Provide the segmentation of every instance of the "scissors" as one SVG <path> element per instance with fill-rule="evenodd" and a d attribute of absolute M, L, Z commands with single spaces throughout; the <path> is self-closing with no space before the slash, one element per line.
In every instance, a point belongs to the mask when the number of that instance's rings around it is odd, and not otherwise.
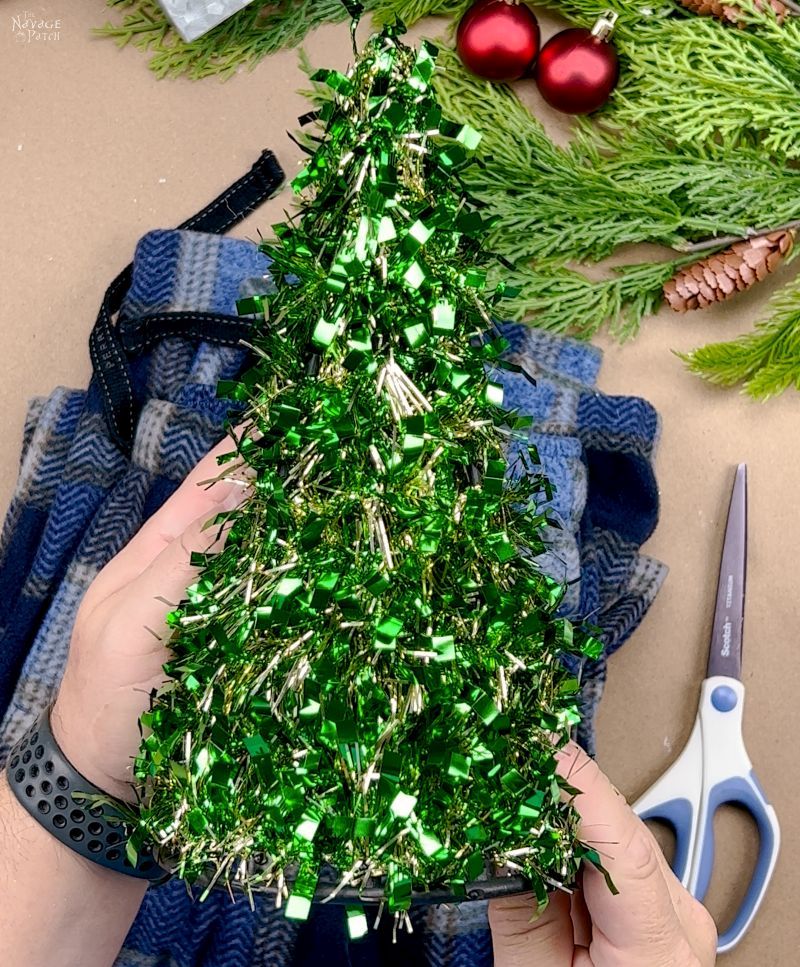
<path fill-rule="evenodd" d="M 714 814 L 722 805 L 730 803 L 743 807 L 753 817 L 759 832 L 759 852 L 752 878 L 741 906 L 729 928 L 718 937 L 718 954 L 732 949 L 748 930 L 761 904 L 774 870 L 780 846 L 780 828 L 774 808 L 769 804 L 754 773 L 742 738 L 742 716 L 745 691 L 741 677 L 747 538 L 746 464 L 740 464 L 736 471 L 725 534 L 706 677 L 702 684 L 698 713 L 689 740 L 677 760 L 632 807 L 643 820 L 654 819 L 668 823 L 677 838 L 672 870 L 688 891 L 702 903 L 708 891 L 714 860 Z"/>

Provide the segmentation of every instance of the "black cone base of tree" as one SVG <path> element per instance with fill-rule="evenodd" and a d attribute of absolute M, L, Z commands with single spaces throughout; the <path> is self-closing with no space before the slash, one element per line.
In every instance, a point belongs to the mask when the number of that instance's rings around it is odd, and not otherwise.
<path fill-rule="evenodd" d="M 564 589 L 536 567 L 547 536 L 549 484 L 526 449 L 523 466 L 506 467 L 505 451 L 511 436 L 528 433 L 527 422 L 502 408 L 502 389 L 490 379 L 505 347 L 490 321 L 504 288 L 487 286 L 481 242 L 487 226 L 463 190 L 459 175 L 480 135 L 443 119 L 430 86 L 437 51 L 426 43 L 418 52 L 403 45 L 394 27 L 369 40 L 348 74 L 322 70 L 313 79 L 327 94 L 320 115 L 324 135 L 293 185 L 303 199 L 299 215 L 275 228 L 275 241 L 263 246 L 271 257 L 272 290 L 240 302 L 240 311 L 254 315 L 254 367 L 219 393 L 244 405 L 245 415 L 220 473 L 251 475 L 253 492 L 242 506 L 215 519 L 231 528 L 222 552 L 202 558 L 202 575 L 170 618 L 171 680 L 143 718 L 145 737 L 136 766 L 145 801 L 131 845 L 153 836 L 178 876 L 282 892 L 287 917 L 306 918 L 323 868 L 335 868 L 337 885 L 351 892 L 376 885 L 388 911 L 401 921 L 414 898 L 466 897 L 466 885 L 491 868 L 527 884 L 543 903 L 548 888 L 571 884 L 583 859 L 599 862 L 597 852 L 576 840 L 577 818 L 555 770 L 555 752 L 577 720 L 577 683 L 558 662 L 561 652 L 597 654 L 600 644 L 555 615 Z M 360 906 L 348 910 L 353 937 L 367 928 Z"/>

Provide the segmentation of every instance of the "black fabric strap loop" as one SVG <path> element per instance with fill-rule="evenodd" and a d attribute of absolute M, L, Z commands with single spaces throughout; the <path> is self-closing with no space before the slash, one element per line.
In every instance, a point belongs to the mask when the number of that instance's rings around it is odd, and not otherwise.
<path fill-rule="evenodd" d="M 136 403 L 127 354 L 139 352 L 157 340 L 171 333 L 235 346 L 249 329 L 249 324 L 238 317 L 212 313 L 156 313 L 140 317 L 138 326 L 126 321 L 125 338 L 113 321 L 131 284 L 133 266 L 131 262 L 112 282 L 106 292 L 89 340 L 90 357 L 102 391 L 104 413 L 112 439 L 127 456 L 131 452 L 137 416 Z M 265 149 L 249 171 L 198 213 L 180 224 L 178 228 L 219 234 L 223 234 L 242 220 L 276 192 L 283 182 L 284 174 L 273 153 Z"/>
<path fill-rule="evenodd" d="M 280 187 L 284 180 L 284 173 L 273 153 L 265 149 L 250 170 L 237 181 L 232 184 L 213 201 L 202 210 L 179 225 L 178 228 L 218 234 L 223 234 L 237 224 L 258 207 Z"/>
<path fill-rule="evenodd" d="M 219 313 L 196 311 L 177 311 L 147 314 L 120 319 L 118 325 L 122 346 L 129 355 L 139 354 L 162 339 L 175 336 L 229 346 L 236 346 L 248 337 L 253 321 L 245 316 L 236 316 Z"/>

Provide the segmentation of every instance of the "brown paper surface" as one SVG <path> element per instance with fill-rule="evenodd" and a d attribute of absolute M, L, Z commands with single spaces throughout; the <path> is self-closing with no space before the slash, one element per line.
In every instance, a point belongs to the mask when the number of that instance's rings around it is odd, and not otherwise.
<path fill-rule="evenodd" d="M 0 503 L 5 508 L 15 482 L 26 401 L 59 385 L 85 386 L 90 372 L 86 341 L 106 285 L 131 258 L 137 239 L 149 229 L 176 226 L 249 168 L 263 147 L 273 148 L 288 174 L 296 170 L 300 152 L 285 134 L 308 105 L 296 91 L 305 85 L 294 52 L 283 52 L 228 81 L 156 80 L 140 53 L 89 35 L 106 17 L 103 0 L 50 0 L 44 7 L 6 0 L 0 8 L 0 188 L 2 192 L 0 232 Z M 795 657 L 800 639 L 797 583 L 800 401 L 795 391 L 765 405 L 704 384 L 686 373 L 672 352 L 746 331 L 762 312 L 766 297 L 787 274 L 783 268 L 771 279 L 727 304 L 679 317 L 666 309 L 645 323 L 638 338 L 622 346 L 601 338 L 606 354 L 599 385 L 606 393 L 641 394 L 655 405 L 664 421 L 656 465 L 662 500 L 660 525 L 645 551 L 669 564 L 671 572 L 651 612 L 630 642 L 610 662 L 608 685 L 599 718 L 599 760 L 620 789 L 632 800 L 663 772 L 683 746 L 693 722 L 705 660 L 725 514 L 734 464 L 746 460 L 750 471 L 750 547 L 744 664 L 746 742 L 756 771 L 782 822 L 783 845 L 771 891 L 748 937 L 723 961 L 735 967 L 797 964 L 800 924 L 797 916 L 800 812 L 796 809 L 800 675 Z M 755 852 L 754 832 L 748 823 L 726 813 L 717 824 L 719 848 L 709 905 L 717 916 L 729 915 L 742 894 Z M 343 67 L 350 52 L 346 26 L 320 28 L 304 45 L 314 65 Z M 29 10 L 61 21 L 57 39 L 30 42 L 16 38 L 13 19 Z M 254 238 L 282 217 L 286 194 L 262 207 L 232 234 Z M 555 130 L 567 131 L 566 122 L 546 110 L 530 84 L 520 86 L 527 103 Z M 554 31 L 555 21 L 542 17 L 545 37 Z M 426 33 L 436 37 L 443 25 L 433 21 Z"/>

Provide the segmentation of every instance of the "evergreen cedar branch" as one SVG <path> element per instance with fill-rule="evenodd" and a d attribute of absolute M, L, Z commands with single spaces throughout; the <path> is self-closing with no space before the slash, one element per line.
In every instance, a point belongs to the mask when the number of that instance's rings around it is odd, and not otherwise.
<path fill-rule="evenodd" d="M 471 187 L 499 216 L 495 240 L 517 265 L 515 275 L 524 295 L 508 307 L 512 314 L 546 328 L 589 337 L 607 323 L 619 338 L 634 335 L 642 319 L 659 308 L 663 283 L 692 259 L 682 256 L 616 269 L 597 281 L 567 265 L 601 259 L 631 243 L 650 242 L 673 245 L 721 234 L 745 235 L 749 229 L 775 227 L 800 218 L 800 174 L 794 165 L 800 154 L 800 19 L 756 10 L 754 0 L 737 0 L 745 30 L 693 15 L 673 0 L 645 15 L 638 0 L 543 0 L 544 4 L 576 23 L 590 25 L 609 5 L 621 15 L 614 40 L 622 56 L 622 81 L 607 110 L 582 125 L 572 149 L 558 150 L 507 88 L 491 88 L 468 76 L 452 58 L 436 84 L 452 116 L 460 116 L 486 132 L 486 167 L 473 175 Z M 109 6 L 125 11 L 121 24 L 107 24 L 99 33 L 151 51 L 150 67 L 159 75 L 228 75 L 278 49 L 298 45 L 311 25 L 347 19 L 341 0 L 284 0 L 276 5 L 251 4 L 203 38 L 185 45 L 171 29 L 156 0 L 108 0 Z M 690 355 L 692 371 L 726 386 L 741 383 L 750 394 L 763 399 L 800 382 L 800 299 L 795 286 L 788 286 L 773 313 L 753 331 L 729 343 L 716 343 Z M 461 15 L 469 0 L 366 0 L 377 20 L 389 23 L 396 15 L 409 25 L 429 14 Z"/>

